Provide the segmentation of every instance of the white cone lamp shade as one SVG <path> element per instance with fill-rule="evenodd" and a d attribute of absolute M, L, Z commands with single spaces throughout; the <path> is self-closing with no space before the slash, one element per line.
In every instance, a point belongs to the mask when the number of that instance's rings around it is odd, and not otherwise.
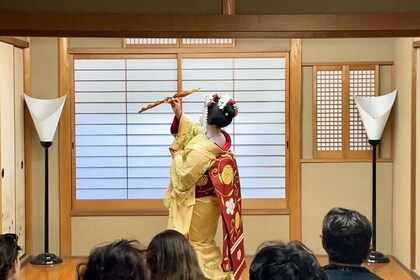
<path fill-rule="evenodd" d="M 355 101 L 369 140 L 380 140 L 387 121 L 393 105 L 397 94 L 397 90 L 396 90 L 388 94 L 380 96 L 370 97 L 354 96 Z"/>
<path fill-rule="evenodd" d="M 32 118 L 34 122 L 35 126 L 41 142 L 52 142 L 57 128 L 58 124 L 64 105 L 66 99 L 66 95 L 59 98 L 53 99 L 39 99 L 31 97 L 25 94 L 24 96 Z"/>

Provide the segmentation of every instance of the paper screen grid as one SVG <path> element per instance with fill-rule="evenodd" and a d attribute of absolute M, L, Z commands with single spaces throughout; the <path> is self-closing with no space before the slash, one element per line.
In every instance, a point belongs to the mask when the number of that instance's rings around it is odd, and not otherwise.
<path fill-rule="evenodd" d="M 317 121 L 316 125 L 317 135 L 316 139 L 317 139 L 316 147 L 317 151 L 342 151 L 342 70 L 323 70 L 321 71 L 317 71 L 316 82 L 316 107 Z"/>
<path fill-rule="evenodd" d="M 90 199 L 94 200 L 109 199 L 161 199 L 164 195 L 169 179 L 169 171 L 171 159 L 168 148 L 173 139 L 169 129 L 173 116 L 170 106 L 159 106 L 144 114 L 137 114 L 139 108 L 177 92 L 177 59 L 76 59 L 74 63 L 75 100 L 75 158 L 76 200 Z M 202 92 L 230 93 L 240 105 L 240 114 L 227 129 L 234 141 L 234 149 L 242 173 L 241 180 L 244 198 L 285 198 L 285 174 L 286 170 L 285 143 L 286 116 L 285 107 L 286 79 L 285 58 L 200 59 L 183 60 L 183 85 L 185 89 L 200 87 Z M 198 120 L 202 110 L 202 93 L 189 96 L 185 101 L 184 109 L 193 119 Z M 226 66 L 220 69 L 220 63 Z"/>
<path fill-rule="evenodd" d="M 375 70 L 350 70 L 349 84 L 350 86 L 349 102 L 350 106 L 349 107 L 350 118 L 349 123 L 350 136 L 349 143 L 349 149 L 352 151 L 364 151 L 372 149 L 368 142 L 368 138 L 362 122 L 354 100 L 353 95 L 358 96 L 375 96 Z"/>

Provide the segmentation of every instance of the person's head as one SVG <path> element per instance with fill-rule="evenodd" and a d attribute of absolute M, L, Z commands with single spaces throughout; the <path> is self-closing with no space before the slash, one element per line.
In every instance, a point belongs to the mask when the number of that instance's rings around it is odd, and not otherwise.
<path fill-rule="evenodd" d="M 371 224 L 365 216 L 356 211 L 342 208 L 332 208 L 326 215 L 323 221 L 322 232 L 322 244 L 329 257 L 330 261 L 335 262 L 349 264 L 361 264 L 367 256 L 369 252 L 372 235 L 372 229 Z"/>
<path fill-rule="evenodd" d="M 19 251 L 21 249 L 18 245 L 18 236 L 12 233 L 0 234 L 0 280 L 15 280 L 19 279 L 20 262 L 18 257 Z"/>
<path fill-rule="evenodd" d="M 165 230 L 154 237 L 149 245 L 147 249 L 147 262 L 150 269 L 152 280 L 177 280 L 181 279 L 186 280 L 197 280 L 206 279 L 199 266 L 196 253 L 184 235 L 174 230 Z"/>
<path fill-rule="evenodd" d="M 144 256 L 144 251 L 140 249 L 138 241 L 122 239 L 106 245 L 93 249 L 88 258 L 86 263 L 79 264 L 78 269 L 78 280 L 113 280 L 117 279 L 122 280 L 149 280 L 149 273 L 146 266 Z"/>
<path fill-rule="evenodd" d="M 295 241 L 287 244 L 280 242 L 266 242 L 261 245 L 250 267 L 250 280 L 326 280 L 328 279 L 325 273 L 319 264 L 316 258 L 311 251 L 300 242 Z"/>
<path fill-rule="evenodd" d="M 220 128 L 226 127 L 231 123 L 233 119 L 238 113 L 238 108 L 235 101 L 228 95 L 226 94 L 221 95 L 217 94 L 206 94 L 203 98 L 205 106 L 203 112 L 203 116 L 201 120 L 202 124 L 215 125 Z M 204 122 L 206 118 L 207 122 Z"/>

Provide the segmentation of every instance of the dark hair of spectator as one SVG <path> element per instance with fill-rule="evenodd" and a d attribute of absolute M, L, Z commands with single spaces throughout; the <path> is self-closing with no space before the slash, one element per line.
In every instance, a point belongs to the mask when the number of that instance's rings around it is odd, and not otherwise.
<path fill-rule="evenodd" d="M 250 280 L 326 280 L 328 279 L 325 273 L 319 264 L 316 258 L 310 250 L 300 242 L 294 241 L 287 244 L 280 242 L 266 242 L 261 245 L 250 267 Z"/>
<path fill-rule="evenodd" d="M 174 230 L 166 230 L 156 235 L 152 240 L 147 249 L 147 261 L 151 274 L 151 280 L 202 280 L 206 279 L 199 266 L 197 256 L 193 248 L 184 235 Z"/>
<path fill-rule="evenodd" d="M 370 244 L 372 236 L 372 229 L 371 224 L 365 216 L 356 211 L 342 208 L 332 208 L 326 215 L 323 221 L 322 234 L 322 241 L 324 249 L 327 251 L 330 261 L 347 264 L 361 264 L 367 256 L 370 250 Z"/>
<path fill-rule="evenodd" d="M 140 249 L 138 241 L 122 239 L 106 245 L 93 249 L 88 258 L 86 263 L 79 264 L 77 268 L 79 280 L 149 280 L 149 275 L 144 258 L 144 251 Z"/>
<path fill-rule="evenodd" d="M 12 267 L 14 262 L 17 261 L 20 248 L 17 243 L 18 241 L 18 236 L 12 233 L 0 234 L 0 280 L 6 280 Z"/>

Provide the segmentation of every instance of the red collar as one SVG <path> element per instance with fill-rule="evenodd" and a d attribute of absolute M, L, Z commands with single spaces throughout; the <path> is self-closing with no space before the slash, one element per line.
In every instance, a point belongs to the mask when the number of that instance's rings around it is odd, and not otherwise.
<path fill-rule="evenodd" d="M 225 143 L 221 148 L 222 149 L 225 151 L 229 151 L 231 147 L 232 143 L 230 135 L 225 131 L 223 130 L 221 130 L 222 133 L 225 137 L 226 142 Z"/>

